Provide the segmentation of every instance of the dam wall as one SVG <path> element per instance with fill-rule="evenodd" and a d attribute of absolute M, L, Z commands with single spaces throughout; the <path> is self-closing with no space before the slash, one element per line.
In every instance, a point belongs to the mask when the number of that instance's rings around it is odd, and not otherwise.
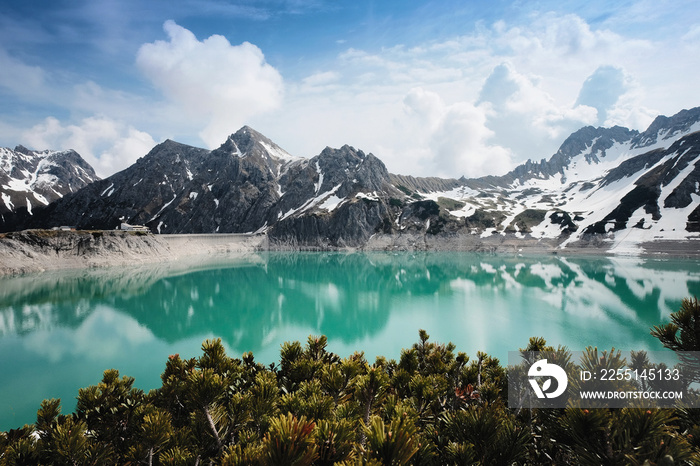
<path fill-rule="evenodd" d="M 156 262 L 172 261 L 180 259 L 192 259 L 222 257 L 264 251 L 269 247 L 267 236 L 263 234 L 202 234 L 156 235 L 148 233 L 116 230 L 74 231 L 40 230 L 27 230 L 0 234 L 0 275 L 9 275 L 63 269 L 137 265 Z"/>
<path fill-rule="evenodd" d="M 269 244 L 267 236 L 263 234 L 165 234 L 154 236 L 169 248 L 175 255 L 180 256 L 198 255 L 200 254 L 235 253 L 268 250 Z"/>

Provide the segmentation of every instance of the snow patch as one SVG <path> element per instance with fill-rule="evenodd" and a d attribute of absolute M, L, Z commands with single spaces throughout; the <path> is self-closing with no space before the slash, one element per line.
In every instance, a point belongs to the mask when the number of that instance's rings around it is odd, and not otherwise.
<path fill-rule="evenodd" d="M 318 194 L 320 190 L 323 183 L 323 174 L 319 166 L 318 161 L 316 161 L 315 166 L 316 166 L 316 170 L 318 174 L 318 180 L 315 184 L 315 193 Z"/>
<path fill-rule="evenodd" d="M 331 195 L 331 196 L 327 198 L 323 203 L 318 206 L 321 209 L 325 209 L 331 212 L 337 208 L 345 199 L 344 198 L 340 198 L 335 195 Z"/>
<path fill-rule="evenodd" d="M 252 232 L 252 234 L 260 234 L 265 233 L 268 229 L 268 222 L 266 221 L 263 226 L 256 230 L 257 231 Z"/>
<path fill-rule="evenodd" d="M 271 156 L 280 160 L 285 161 L 289 161 L 298 160 L 299 158 L 292 155 L 288 153 L 279 147 L 270 145 L 263 141 L 260 141 L 260 143 Z"/>
<path fill-rule="evenodd" d="M 338 198 L 334 195 L 342 185 L 342 183 L 336 186 L 330 191 L 310 199 L 299 207 L 290 209 L 282 216 L 280 220 L 283 220 L 297 213 L 307 211 L 314 207 L 324 208 L 331 211 L 338 207 L 345 199 Z M 323 206 L 327 203 L 327 207 Z M 336 202 L 337 199 L 340 202 Z"/>
<path fill-rule="evenodd" d="M 101 196 L 104 197 L 107 192 L 114 187 L 114 183 L 113 183 L 101 193 Z M 111 191 L 110 194 L 111 196 Z M 113 193 L 113 190 L 112 191 Z"/>
<path fill-rule="evenodd" d="M 376 191 L 374 191 L 371 193 L 358 192 L 355 197 L 359 199 L 364 199 L 372 201 L 378 201 L 380 200 L 378 195 Z"/>
<path fill-rule="evenodd" d="M 36 200 L 45 205 L 49 205 L 49 201 L 42 195 L 36 192 L 32 192 L 32 193 Z M 54 190 L 58 197 L 62 197 L 59 193 Z"/>
<path fill-rule="evenodd" d="M 472 205 L 468 204 L 466 204 L 462 209 L 454 210 L 449 212 L 452 216 L 460 218 L 464 218 L 472 216 L 476 211 L 476 207 Z"/>
<path fill-rule="evenodd" d="M 176 199 L 177 195 L 175 193 L 173 199 L 162 206 L 158 213 L 153 216 L 149 221 L 149 222 L 155 220 L 163 211 L 165 209 Z"/>
<path fill-rule="evenodd" d="M 4 193 L 1 193 L 3 201 L 5 204 L 8 210 L 13 211 L 14 209 L 14 207 L 10 197 L 8 194 L 3 192 Z"/>
<path fill-rule="evenodd" d="M 246 155 L 242 153 L 237 145 L 234 141 L 232 137 L 229 137 L 230 142 L 232 143 L 235 148 L 235 152 L 232 153 L 232 155 L 238 157 L 238 158 L 242 158 Z"/>

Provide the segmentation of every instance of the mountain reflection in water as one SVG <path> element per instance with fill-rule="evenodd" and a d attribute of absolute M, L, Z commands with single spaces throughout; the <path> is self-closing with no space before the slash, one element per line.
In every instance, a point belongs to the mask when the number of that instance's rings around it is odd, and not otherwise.
<path fill-rule="evenodd" d="M 434 341 L 451 341 L 472 357 L 480 350 L 506 360 L 507 353 L 526 346 L 530 336 L 544 336 L 549 343 L 579 350 L 589 345 L 607 348 L 659 350 L 661 345 L 649 335 L 649 327 L 666 321 L 684 297 L 700 295 L 700 265 L 697 261 L 624 258 L 490 255 L 463 253 L 262 253 L 224 262 L 202 264 L 172 263 L 141 267 L 55 272 L 0 279 L 0 371 L 0 431 L 34 421 L 38 405 L 43 398 L 62 397 L 65 413 L 73 409 L 78 388 L 99 382 L 103 370 L 114 367 L 135 378 L 138 388 L 156 388 L 168 354 L 179 353 L 184 357 L 197 356 L 204 338 L 221 338 L 232 357 L 251 350 L 260 362 L 277 362 L 281 342 L 306 339 L 309 334 L 329 336 L 329 349 L 343 356 L 362 350 L 371 361 L 377 354 L 398 359 L 401 350 L 417 341 L 419 328 L 426 329 Z"/>

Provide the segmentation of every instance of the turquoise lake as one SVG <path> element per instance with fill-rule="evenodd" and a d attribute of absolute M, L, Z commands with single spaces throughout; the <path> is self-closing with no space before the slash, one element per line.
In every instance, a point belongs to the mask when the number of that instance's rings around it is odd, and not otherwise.
<path fill-rule="evenodd" d="M 46 398 L 61 398 L 64 414 L 73 411 L 79 388 L 98 383 L 105 369 L 113 368 L 136 379 L 135 386 L 147 390 L 160 386 L 160 375 L 170 354 L 198 357 L 202 341 L 208 338 L 222 338 L 230 357 L 251 350 L 258 362 L 277 363 L 281 343 L 294 340 L 304 343 L 309 335 L 327 335 L 330 350 L 344 357 L 362 350 L 371 363 L 378 354 L 398 360 L 401 350 L 417 342 L 419 329 L 426 329 L 433 341 L 453 343 L 472 358 L 482 350 L 506 363 L 508 352 L 527 346 L 530 336 L 543 336 L 552 346 L 565 345 L 575 351 L 590 346 L 628 350 L 660 350 L 664 348 L 649 333 L 650 327 L 666 322 L 685 297 L 700 296 L 700 263 L 696 260 L 657 260 L 634 258 L 493 255 L 469 253 L 264 253 L 206 263 L 172 263 L 129 268 L 120 267 L 48 273 L 0 278 L 0 431 L 34 422 L 40 402 Z"/>

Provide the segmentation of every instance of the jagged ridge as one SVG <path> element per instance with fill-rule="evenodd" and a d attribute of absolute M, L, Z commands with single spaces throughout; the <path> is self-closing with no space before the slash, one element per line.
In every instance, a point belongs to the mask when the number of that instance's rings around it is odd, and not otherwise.
<path fill-rule="evenodd" d="M 64 151 L 32 151 L 20 145 L 14 149 L 0 148 L 0 196 L 3 200 L 0 204 L 0 225 L 3 225 L 8 217 L 18 209 L 23 208 L 30 214 L 37 207 L 47 205 L 51 202 L 69 193 L 75 192 L 87 185 L 99 179 L 90 165 L 76 152 L 72 150 Z"/>

